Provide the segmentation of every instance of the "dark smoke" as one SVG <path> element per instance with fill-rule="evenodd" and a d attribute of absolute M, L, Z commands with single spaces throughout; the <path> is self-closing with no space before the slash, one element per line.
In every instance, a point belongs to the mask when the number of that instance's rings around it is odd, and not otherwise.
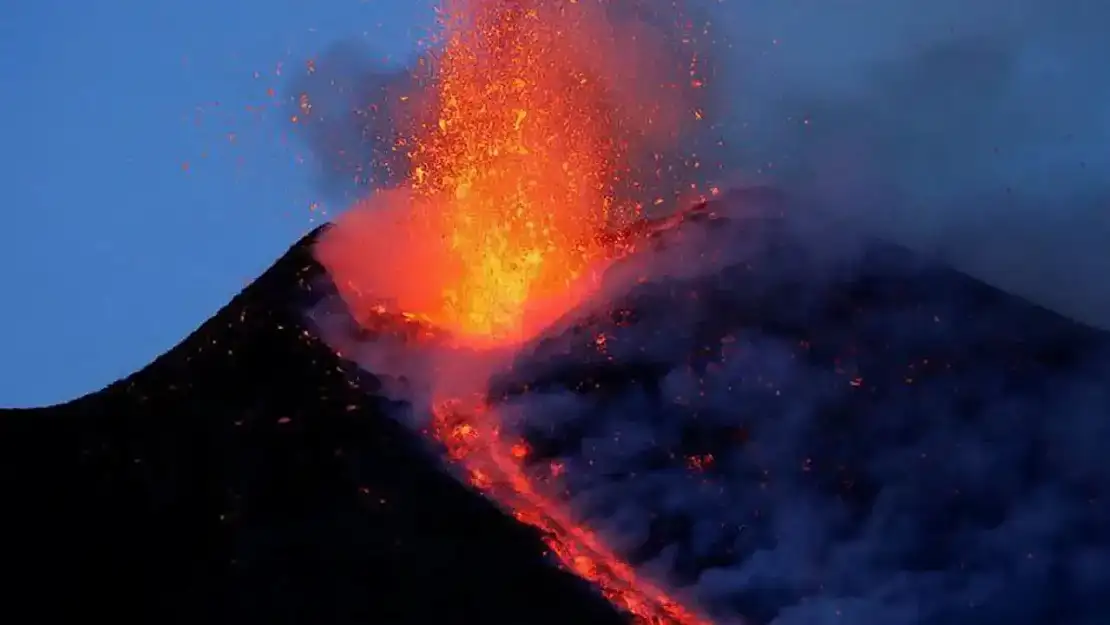
<path fill-rule="evenodd" d="M 847 214 L 869 229 L 940 257 L 983 278 L 1093 324 L 1110 327 L 1110 288 L 1102 278 L 1110 268 L 1110 150 L 1110 86 L 1101 69 L 1110 57 L 1109 6 L 1095 0 L 987 0 L 975 3 L 854 0 L 775 2 L 728 0 L 716 15 L 718 27 L 730 35 L 727 69 L 731 107 L 722 122 L 733 149 L 732 165 Z"/>
<path fill-rule="evenodd" d="M 724 622 L 741 616 L 750 625 L 832 623 L 859 625 L 1095 625 L 1110 620 L 1110 470 L 1102 458 L 1110 446 L 1110 343 L 1107 338 L 899 249 L 836 233 L 828 224 L 809 221 L 778 194 L 747 192 L 710 204 L 710 215 L 657 239 L 656 250 L 610 272 L 609 297 L 573 314 L 519 354 L 512 368 L 492 378 L 489 397 L 499 405 L 507 427 L 524 434 L 534 450 L 532 471 L 634 564 L 687 595 Z M 327 325 L 332 340 L 371 371 L 402 370 L 382 359 L 388 348 L 374 336 L 336 335 L 339 326 Z M 546 478 L 551 461 L 566 467 L 561 477 Z M 387 391 L 404 400 L 404 388 L 392 384 Z M 407 372 L 419 374 L 420 362 L 412 361 Z"/>
<path fill-rule="evenodd" d="M 408 177 L 408 164 L 403 153 L 393 149 L 403 127 L 397 98 L 413 92 L 412 69 L 376 60 L 380 57 L 371 48 L 355 43 L 343 42 L 332 47 L 310 65 L 311 70 L 294 77 L 288 87 L 289 100 L 293 103 L 292 113 L 297 115 L 302 137 L 316 157 L 320 167 L 317 182 L 328 199 L 349 203 L 373 189 L 396 187 Z"/>

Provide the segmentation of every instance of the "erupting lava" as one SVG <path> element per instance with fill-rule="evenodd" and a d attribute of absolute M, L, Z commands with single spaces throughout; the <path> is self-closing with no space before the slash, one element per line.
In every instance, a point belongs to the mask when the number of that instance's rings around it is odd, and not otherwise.
<path fill-rule="evenodd" d="M 603 255 L 595 236 L 607 221 L 620 150 L 608 131 L 597 77 L 579 64 L 567 61 L 579 53 L 581 20 L 556 3 L 538 3 L 525 9 L 520 3 L 452 0 L 444 13 L 447 39 L 434 74 L 436 120 L 427 122 L 411 143 L 414 191 L 430 200 L 420 218 L 443 238 L 453 267 L 438 304 L 423 312 L 432 323 L 466 337 L 489 339 L 520 339 L 526 306 L 556 298 L 566 299 L 576 284 Z"/>
<path fill-rule="evenodd" d="M 604 0 L 446 0 L 440 10 L 444 41 L 421 64 L 417 82 L 422 92 L 401 99 L 412 107 L 411 125 L 396 147 L 408 156 L 410 176 L 407 189 L 379 192 L 342 219 L 323 240 L 318 253 L 357 318 L 365 319 L 386 306 L 446 331 L 456 345 L 487 347 L 514 346 L 528 339 L 589 295 L 594 278 L 610 259 L 605 229 L 626 225 L 639 211 L 627 192 L 638 184 L 629 153 L 666 142 L 683 121 L 701 117 L 684 97 L 686 89 L 700 86 L 688 60 L 678 59 L 640 22 L 615 23 Z M 481 388 L 446 395 L 438 379 L 431 430 L 477 488 L 544 533 L 547 544 L 565 565 L 598 585 L 607 597 L 645 623 L 701 624 L 693 613 L 644 580 L 586 529 L 577 526 L 563 506 L 526 473 L 527 449 L 503 435 L 496 412 L 480 400 Z"/>
<path fill-rule="evenodd" d="M 378 191 L 344 219 L 345 225 L 320 254 L 348 300 L 361 300 L 357 313 L 377 305 L 376 298 L 450 333 L 457 343 L 482 346 L 522 343 L 589 294 L 593 279 L 607 262 L 605 230 L 626 225 L 641 213 L 629 191 L 664 175 L 653 161 L 684 127 L 702 118 L 693 94 L 701 86 L 694 53 L 684 60 L 675 48 L 680 45 L 637 16 L 642 0 L 445 0 L 439 12 L 443 35 L 434 52 L 423 57 L 414 76 L 418 91 L 388 104 L 404 121 L 395 149 L 408 158 L 408 183 L 403 190 Z M 614 5 L 627 14 L 616 18 Z"/>

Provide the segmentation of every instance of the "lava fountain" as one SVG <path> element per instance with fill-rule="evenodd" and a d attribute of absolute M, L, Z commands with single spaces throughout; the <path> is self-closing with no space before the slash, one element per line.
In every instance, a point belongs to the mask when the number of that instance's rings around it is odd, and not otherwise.
<path fill-rule="evenodd" d="M 475 354 L 503 353 L 531 338 L 593 293 L 600 273 L 625 246 L 614 246 L 612 234 L 639 218 L 643 208 L 634 191 L 663 174 L 644 154 L 655 154 L 702 116 L 695 95 L 700 86 L 696 55 L 682 47 L 691 40 L 661 35 L 636 2 L 615 3 L 541 0 L 445 0 L 439 11 L 442 38 L 415 68 L 415 92 L 397 97 L 407 123 L 395 146 L 408 160 L 410 176 L 403 188 L 378 190 L 345 215 L 322 237 L 317 252 L 355 318 L 365 322 L 389 311 L 443 332 L 445 346 L 429 369 L 428 432 L 442 443 L 463 477 L 523 521 L 540 529 L 553 554 L 571 570 L 595 583 L 607 598 L 645 623 L 700 624 L 701 618 L 640 576 L 589 530 L 576 524 L 570 512 L 527 469 L 528 448 L 503 429 L 497 414 L 483 399 L 489 360 Z"/>

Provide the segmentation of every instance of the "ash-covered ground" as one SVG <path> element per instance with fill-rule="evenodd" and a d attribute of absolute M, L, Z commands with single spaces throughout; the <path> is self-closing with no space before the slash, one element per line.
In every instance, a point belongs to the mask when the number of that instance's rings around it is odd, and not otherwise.
<path fill-rule="evenodd" d="M 509 432 L 522 433 L 532 445 L 531 471 L 640 570 L 668 584 L 722 620 L 741 618 L 751 624 L 952 625 L 1097 625 L 1110 620 L 1110 467 L 1103 460 L 1110 447 L 1110 343 L 1104 335 L 893 246 L 847 235 L 801 211 L 777 193 L 754 189 L 716 200 L 609 272 L 603 293 L 524 348 L 488 387 Z M 317 309 L 317 321 L 349 357 L 381 375 L 383 348 L 374 333 L 349 333 Z M 387 382 L 385 393 L 406 394 Z"/>

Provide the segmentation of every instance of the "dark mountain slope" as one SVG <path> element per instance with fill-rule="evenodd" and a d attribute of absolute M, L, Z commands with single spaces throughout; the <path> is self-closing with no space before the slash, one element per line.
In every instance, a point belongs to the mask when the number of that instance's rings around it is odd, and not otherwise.
<path fill-rule="evenodd" d="M 0 594 L 11 615 L 30 610 L 18 622 L 44 622 L 55 616 L 151 623 L 309 623 L 316 625 L 347 623 L 450 624 L 619 623 L 623 620 L 579 580 L 545 564 L 540 539 L 441 472 L 419 449 L 413 436 L 382 415 L 381 406 L 350 385 L 350 371 L 302 327 L 299 311 L 317 295 L 310 286 L 321 272 L 309 254 L 315 232 L 296 245 L 274 266 L 187 339 L 141 371 L 102 390 L 65 404 L 41 409 L 0 411 L 0 487 L 3 509 L 0 555 L 4 574 Z"/>

